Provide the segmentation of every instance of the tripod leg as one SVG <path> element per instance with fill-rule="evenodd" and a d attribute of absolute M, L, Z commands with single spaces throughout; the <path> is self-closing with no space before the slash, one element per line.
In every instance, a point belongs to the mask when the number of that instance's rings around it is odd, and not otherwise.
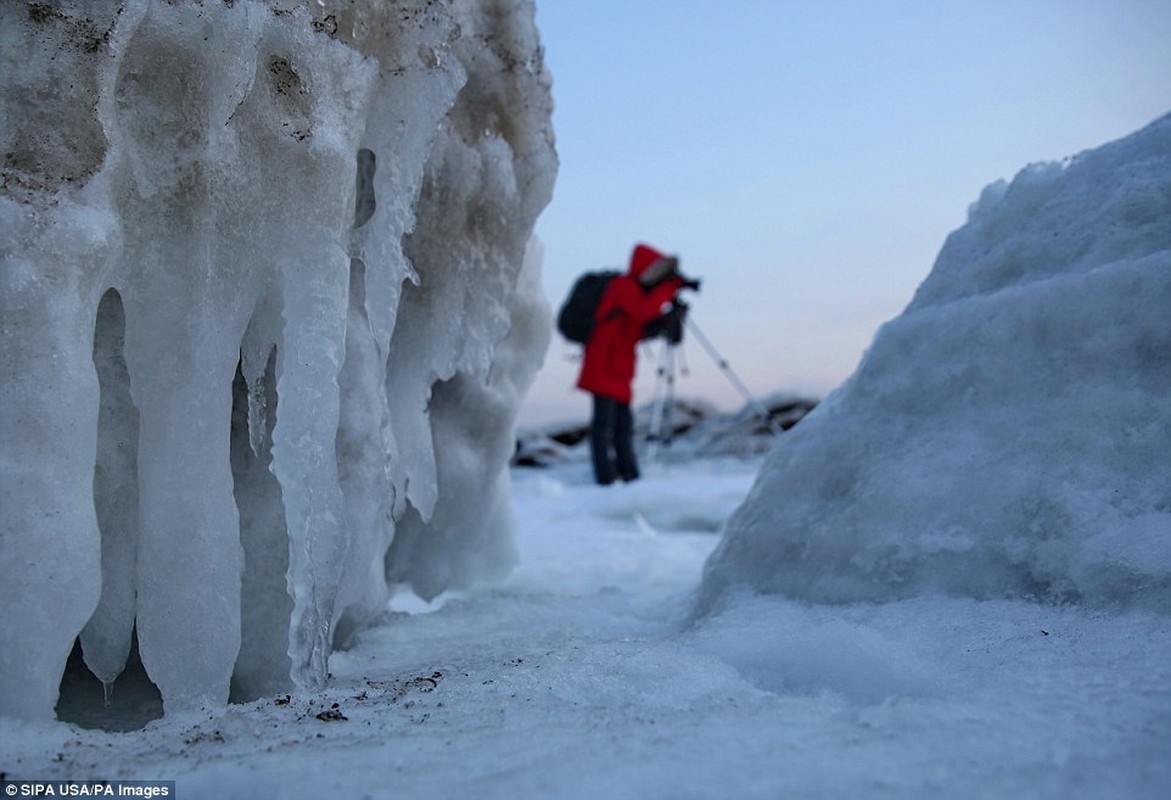
<path fill-rule="evenodd" d="M 652 409 L 652 415 L 647 435 L 648 446 L 647 459 L 648 463 L 654 463 L 657 456 L 658 443 L 662 440 L 665 406 L 670 399 L 673 392 L 674 376 L 674 347 L 664 339 L 662 346 L 656 376 L 656 385 Z"/>
<path fill-rule="evenodd" d="M 766 423 L 775 434 L 779 434 L 783 432 L 781 428 L 772 418 L 768 411 L 760 401 L 754 396 L 731 368 L 726 359 L 722 357 L 711 342 L 688 315 L 686 324 L 704 348 L 724 373 L 727 378 L 746 400 L 749 405 Z"/>
<path fill-rule="evenodd" d="M 670 418 L 675 400 L 676 352 L 676 345 L 666 344 L 668 367 L 666 394 L 662 419 L 660 423 L 659 439 L 665 446 L 669 444 L 673 436 L 670 422 Z"/>

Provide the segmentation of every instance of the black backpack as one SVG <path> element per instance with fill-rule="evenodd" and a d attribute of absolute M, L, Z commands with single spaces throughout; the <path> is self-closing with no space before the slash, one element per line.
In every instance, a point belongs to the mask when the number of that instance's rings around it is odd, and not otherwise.
<path fill-rule="evenodd" d="M 585 345 L 592 334 L 595 324 L 595 313 L 602 297 L 611 279 L 621 274 L 617 271 L 608 270 L 586 273 L 577 279 L 560 309 L 557 318 L 557 330 L 570 341 Z"/>

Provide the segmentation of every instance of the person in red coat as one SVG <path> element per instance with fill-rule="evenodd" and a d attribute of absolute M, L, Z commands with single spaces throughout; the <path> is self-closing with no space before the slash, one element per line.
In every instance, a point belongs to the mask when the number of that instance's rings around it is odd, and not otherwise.
<path fill-rule="evenodd" d="M 678 272 L 678 259 L 640 243 L 633 249 L 627 274 L 614 277 L 606 287 L 595 313 L 595 327 L 585 347 L 581 371 L 577 386 L 593 395 L 593 413 L 590 439 L 595 479 L 604 486 L 617 480 L 632 481 L 640 476 L 633 444 L 632 381 L 635 373 L 637 343 L 651 333 L 661 332 L 679 337 L 685 305 L 673 302 L 680 288 L 698 289 L 698 281 L 684 279 Z"/>

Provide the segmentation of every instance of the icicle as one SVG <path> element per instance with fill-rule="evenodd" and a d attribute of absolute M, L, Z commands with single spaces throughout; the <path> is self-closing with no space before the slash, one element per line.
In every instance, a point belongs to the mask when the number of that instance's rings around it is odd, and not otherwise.
<path fill-rule="evenodd" d="M 420 530 L 459 580 L 482 576 L 482 554 L 508 539 L 506 526 L 493 523 L 499 491 L 474 485 L 503 468 L 511 451 L 510 411 L 519 404 L 513 385 L 498 387 L 493 360 L 538 362 L 545 348 L 536 319 L 511 310 L 522 253 L 555 175 L 548 79 L 523 68 L 539 53 L 531 3 L 513 3 L 499 13 L 471 1 L 437 5 L 426 17 L 404 19 L 394 4 L 355 1 L 356 22 L 324 37 L 308 13 L 273 14 L 264 0 L 192 5 L 129 0 L 115 12 L 70 10 L 39 16 L 0 2 L 6 41 L 1 97 L 38 114 L 10 116 L 26 157 L 11 165 L 17 193 L 1 198 L 0 315 L 17 323 L 0 342 L 0 383 L 12 413 L 0 416 L 1 439 L 20 470 L 0 477 L 17 504 L 0 515 L 0 538 L 16 555 L 0 562 L 0 606 L 20 612 L 0 616 L 0 639 L 23 658 L 0 660 L 0 711 L 38 719 L 51 715 L 62 665 L 79 633 L 86 664 L 103 683 L 107 702 L 134 623 L 140 657 L 169 714 L 270 691 L 290 678 L 307 688 L 326 681 L 330 647 L 385 605 L 385 559 L 397 512 L 449 512 Z M 125 346 L 95 335 L 93 306 L 108 287 L 124 287 Z M 434 383 L 453 381 L 444 413 L 433 418 L 427 407 Z M 35 92 L 45 78 L 70 89 L 46 98 Z M 133 544 L 111 561 L 101 545 Z M 80 30 L 103 47 L 76 48 Z M 435 442 L 453 445 L 437 469 Z M 464 389 L 491 382 L 487 398 Z M 523 341 L 502 345 L 514 324 Z M 53 603 L 31 603 L 48 586 Z"/>

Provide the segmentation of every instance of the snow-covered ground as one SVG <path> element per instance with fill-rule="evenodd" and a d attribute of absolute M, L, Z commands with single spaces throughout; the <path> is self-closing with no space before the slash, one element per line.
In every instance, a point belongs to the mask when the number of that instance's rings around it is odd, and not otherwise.
<path fill-rule="evenodd" d="M 719 527 L 748 491 L 760 462 L 706 460 L 666 468 L 649 465 L 643 482 L 605 489 L 591 486 L 584 463 L 513 472 L 520 566 L 507 581 L 431 603 L 397 597 L 396 612 L 330 659 L 331 681 L 320 694 L 270 697 L 252 703 L 157 719 L 138 732 L 110 733 L 55 723 L 0 722 L 0 768 L 9 779 L 175 779 L 180 798 L 391 798 L 730 798 L 825 797 L 878 798 L 1165 798 L 1171 786 L 1171 630 L 1165 615 L 1140 609 L 1117 612 L 1007 600 L 981 601 L 926 595 L 884 603 L 820 605 L 744 593 L 731 595 L 716 613 L 698 620 L 691 615 L 704 560 L 717 542 Z"/>

